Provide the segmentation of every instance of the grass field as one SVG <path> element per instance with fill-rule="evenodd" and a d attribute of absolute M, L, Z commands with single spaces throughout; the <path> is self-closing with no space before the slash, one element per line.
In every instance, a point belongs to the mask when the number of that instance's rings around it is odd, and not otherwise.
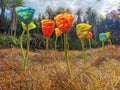
<path fill-rule="evenodd" d="M 23 61 L 20 49 L 16 48 L 4 49 L 0 49 L 0 90 L 120 90 L 120 46 L 114 46 L 114 54 L 112 58 L 110 56 L 110 50 L 109 45 L 105 47 L 107 59 L 105 60 L 103 57 L 101 48 L 94 49 L 93 48 L 91 53 L 90 50 L 86 50 L 87 62 L 87 67 L 83 69 L 83 62 L 82 58 L 81 51 L 70 50 L 68 54 L 70 62 L 71 69 L 73 77 L 72 79 L 69 79 L 67 71 L 67 68 L 64 56 L 64 52 L 60 51 L 57 52 L 53 50 L 49 50 L 47 58 L 44 65 L 44 68 L 41 68 L 41 65 L 45 51 L 44 50 L 40 50 L 32 51 L 29 53 L 29 58 L 28 67 L 26 71 L 23 70 Z"/>

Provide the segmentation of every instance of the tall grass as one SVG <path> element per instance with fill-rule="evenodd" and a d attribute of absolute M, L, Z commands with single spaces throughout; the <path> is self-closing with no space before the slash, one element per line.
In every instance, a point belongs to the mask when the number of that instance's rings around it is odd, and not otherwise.
<path fill-rule="evenodd" d="M 44 69 L 41 70 L 41 64 L 43 57 L 43 52 L 42 50 L 34 52 L 30 52 L 29 55 L 30 58 L 28 68 L 30 68 L 26 70 L 26 74 L 22 69 L 22 58 L 20 54 L 20 50 L 19 49 L 7 50 L 0 50 L 0 66 L 1 69 L 0 74 L 0 88 L 3 90 L 9 90 L 13 89 L 18 90 L 44 90 L 115 90 L 113 89 L 118 90 L 120 89 L 120 64 L 119 60 L 120 56 L 118 53 L 120 53 L 120 48 L 118 48 L 116 53 L 114 53 L 114 57 L 110 58 L 108 53 L 107 52 L 107 56 L 105 61 L 103 56 L 102 58 L 102 53 L 101 48 L 99 49 L 93 49 L 94 56 L 90 57 L 89 55 L 90 51 L 88 49 L 86 52 L 87 67 L 83 69 L 83 62 L 82 57 L 79 57 L 83 54 L 79 51 L 70 51 L 68 56 L 70 60 L 71 69 L 73 77 L 72 81 L 68 76 L 67 70 L 66 68 L 66 64 L 64 60 L 64 52 L 58 52 L 59 57 L 60 61 L 59 61 L 55 59 L 55 55 L 56 51 L 50 50 L 49 53 L 48 57 L 45 62 Z M 3 59 L 1 56 L 5 56 Z"/>

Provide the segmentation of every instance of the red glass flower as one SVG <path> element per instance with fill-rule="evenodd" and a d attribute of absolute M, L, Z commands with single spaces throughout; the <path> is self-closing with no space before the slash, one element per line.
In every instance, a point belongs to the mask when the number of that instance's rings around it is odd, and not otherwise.
<path fill-rule="evenodd" d="M 87 36 L 87 39 L 90 40 L 91 40 L 93 36 L 92 33 L 93 32 L 89 32 Z"/>
<path fill-rule="evenodd" d="M 50 37 L 52 34 L 54 30 L 54 26 L 55 24 L 53 20 L 46 19 L 42 20 L 41 24 L 42 22 L 42 32 L 45 37 Z"/>

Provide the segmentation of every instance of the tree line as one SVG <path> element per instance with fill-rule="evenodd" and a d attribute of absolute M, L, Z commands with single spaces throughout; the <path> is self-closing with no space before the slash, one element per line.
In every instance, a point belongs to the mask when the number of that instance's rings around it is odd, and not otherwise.
<path fill-rule="evenodd" d="M 98 36 L 100 33 L 110 31 L 111 33 L 111 37 L 113 45 L 114 44 L 120 44 L 120 20 L 118 16 L 120 15 L 120 5 L 117 10 L 113 10 L 110 12 L 106 14 L 107 15 L 103 17 L 103 16 L 99 14 L 100 13 L 90 7 L 89 6 L 85 12 L 82 8 L 78 8 L 78 9 L 75 14 L 74 13 L 75 18 L 72 29 L 69 33 L 68 36 L 69 41 L 70 45 L 70 49 L 81 49 L 81 44 L 79 40 L 76 35 L 75 28 L 76 30 L 76 25 L 79 23 L 88 23 L 93 26 L 91 30 L 91 31 L 93 34 L 92 47 L 98 47 L 102 44 L 100 44 Z M 8 37 L 8 35 L 10 39 L 11 35 L 13 39 L 13 37 L 17 39 L 18 39 L 17 43 L 18 41 L 19 43 L 19 39 L 20 33 L 21 35 L 22 29 L 21 23 L 18 19 L 15 10 L 16 7 L 21 6 L 25 6 L 25 4 L 24 0 L 0 0 L 0 7 L 1 11 L 0 16 L 0 32 L 3 37 Z M 31 48 L 34 49 L 38 48 L 39 49 L 44 49 L 45 47 L 45 39 L 43 35 L 42 34 L 41 25 L 41 21 L 46 18 L 49 19 L 53 20 L 56 15 L 62 13 L 66 12 L 71 13 L 73 12 L 69 9 L 71 8 L 66 8 L 60 7 L 55 10 L 54 10 L 49 6 L 47 6 L 44 14 L 39 14 L 37 18 L 34 18 L 33 22 L 34 21 L 37 27 L 35 30 L 30 31 L 31 37 Z M 63 48 L 63 36 L 62 36 L 58 38 L 58 47 L 59 49 Z M 55 35 L 53 34 L 50 40 L 50 48 L 53 49 L 54 47 L 54 43 Z M 11 17 L 9 17 L 9 18 L 5 16 L 5 10 L 9 10 L 11 13 Z M 86 40 L 86 47 L 88 46 L 88 42 Z M 26 36 L 23 37 L 26 38 Z"/>

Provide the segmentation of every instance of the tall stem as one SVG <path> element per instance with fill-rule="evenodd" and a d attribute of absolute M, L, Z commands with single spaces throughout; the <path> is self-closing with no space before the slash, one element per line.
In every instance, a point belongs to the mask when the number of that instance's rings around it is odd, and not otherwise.
<path fill-rule="evenodd" d="M 82 57 L 84 61 L 84 67 L 86 67 L 86 60 L 85 51 L 84 44 L 84 40 L 81 40 L 82 46 Z"/>
<path fill-rule="evenodd" d="M 68 70 L 68 72 L 70 79 L 72 79 L 72 75 L 69 62 L 68 57 L 68 44 L 67 37 L 67 33 L 64 33 L 64 49 L 66 62 Z"/>
<path fill-rule="evenodd" d="M 46 37 L 46 50 L 44 56 L 44 58 L 42 64 L 42 69 L 44 65 L 45 60 L 46 61 L 48 50 L 48 37 Z"/>
<path fill-rule="evenodd" d="M 89 45 L 90 51 L 92 51 L 91 44 L 91 40 L 89 38 L 88 42 L 89 40 Z"/>
<path fill-rule="evenodd" d="M 66 38 L 67 42 L 66 40 L 67 44 L 67 48 L 69 51 L 69 44 L 68 40 L 67 35 L 66 33 Z"/>
<path fill-rule="evenodd" d="M 55 48 L 55 52 L 57 49 L 57 36 L 55 40 L 55 46 L 54 44 Z"/>
<path fill-rule="evenodd" d="M 55 56 L 58 61 L 59 59 L 57 49 L 57 41 L 58 37 L 56 37 L 55 42 Z"/>
<path fill-rule="evenodd" d="M 26 66 L 28 65 L 28 60 L 29 50 L 30 40 L 30 36 L 29 31 L 27 26 L 27 48 L 25 58 L 24 67 L 26 70 Z"/>
<path fill-rule="evenodd" d="M 106 58 L 104 45 L 104 42 L 102 42 L 102 51 L 104 58 L 105 60 Z"/>
<path fill-rule="evenodd" d="M 25 61 L 25 56 L 24 52 L 23 47 L 22 39 L 25 32 L 25 31 L 24 29 L 20 37 L 20 46 L 23 58 Z"/>
<path fill-rule="evenodd" d="M 109 41 L 111 48 L 111 58 L 113 55 L 113 46 L 111 40 L 109 38 L 108 42 Z"/>

